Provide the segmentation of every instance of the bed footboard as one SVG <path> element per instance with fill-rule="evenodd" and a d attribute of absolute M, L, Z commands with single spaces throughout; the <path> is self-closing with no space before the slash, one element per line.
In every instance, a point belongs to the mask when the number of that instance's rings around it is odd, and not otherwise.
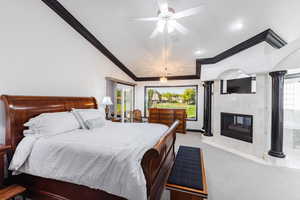
<path fill-rule="evenodd" d="M 175 151 L 174 147 L 176 139 L 176 129 L 179 124 L 179 122 L 177 119 L 165 133 L 153 148 L 152 148 L 145 153 L 142 160 L 142 166 L 146 180 L 147 184 L 147 189 L 148 199 L 153 200 L 158 199 L 161 195 L 170 170 L 173 164 L 175 157 Z"/>

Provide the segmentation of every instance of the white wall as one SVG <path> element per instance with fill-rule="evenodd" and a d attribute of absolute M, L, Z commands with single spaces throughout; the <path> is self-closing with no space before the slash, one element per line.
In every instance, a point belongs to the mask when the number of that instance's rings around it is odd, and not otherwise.
<path fill-rule="evenodd" d="M 14 0 L 5 0 L 1 1 L 0 12 L 0 22 L 1 26 L 0 37 L 0 94 L 23 95 L 89 96 L 93 96 L 100 100 L 106 93 L 105 76 L 109 76 L 121 79 L 127 81 L 132 81 L 131 79 L 75 31 L 41 1 L 37 0 L 28 0 L 24 1 Z M 2 141 L 4 132 L 3 123 L 3 109 L 1 106 L 0 111 L 0 135 Z"/>
<path fill-rule="evenodd" d="M 203 123 L 203 91 L 202 82 L 199 80 L 172 80 L 174 81 L 169 81 L 165 83 L 161 83 L 160 81 L 142 82 L 137 82 L 136 91 L 136 108 L 142 110 L 143 113 L 144 111 L 144 97 L 145 99 L 144 88 L 146 86 L 172 86 L 193 85 L 198 85 L 198 120 L 196 121 L 187 121 L 187 129 L 202 129 Z"/>

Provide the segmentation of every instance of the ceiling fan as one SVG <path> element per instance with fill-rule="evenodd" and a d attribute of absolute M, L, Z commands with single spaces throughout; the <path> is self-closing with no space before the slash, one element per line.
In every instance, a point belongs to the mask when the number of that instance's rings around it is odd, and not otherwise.
<path fill-rule="evenodd" d="M 157 17 L 143 18 L 139 18 L 136 20 L 141 21 L 155 21 L 157 22 L 156 27 L 152 33 L 150 37 L 150 38 L 154 38 L 155 37 L 160 33 L 162 33 L 166 31 L 167 33 L 171 33 L 176 30 L 181 33 L 183 34 L 187 34 L 189 32 L 188 29 L 176 21 L 179 19 L 197 14 L 201 11 L 202 7 L 203 6 L 192 8 L 178 12 L 175 12 L 174 8 L 169 7 L 167 0 L 157 0 L 158 6 L 159 8 Z"/>

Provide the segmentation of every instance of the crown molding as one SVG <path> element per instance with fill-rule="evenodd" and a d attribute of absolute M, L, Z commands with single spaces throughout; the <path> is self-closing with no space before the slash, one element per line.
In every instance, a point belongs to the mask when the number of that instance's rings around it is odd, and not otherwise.
<path fill-rule="evenodd" d="M 130 70 L 115 56 L 85 27 L 81 23 L 60 3 L 56 0 L 40 0 L 43 2 L 63 19 L 67 23 L 96 48 L 131 78 L 135 81 L 156 81 L 160 80 L 160 77 L 138 77 Z M 201 66 L 204 64 L 214 64 L 247 49 L 256 45 L 262 42 L 266 42 L 275 48 L 280 48 L 288 44 L 283 39 L 272 30 L 269 29 L 237 45 L 221 53 L 214 57 L 210 58 L 204 58 L 196 60 L 196 72 L 194 75 L 172 76 L 167 76 L 168 80 L 182 80 L 201 79 Z"/>
<path fill-rule="evenodd" d="M 287 42 L 285 41 L 271 29 L 268 29 L 264 31 L 245 41 L 213 57 L 209 58 L 197 59 L 196 62 L 201 65 L 206 64 L 214 64 L 219 62 L 236 54 L 240 53 L 240 52 L 252 47 L 262 42 L 266 42 L 274 48 L 275 48 L 279 49 L 287 44 Z"/>

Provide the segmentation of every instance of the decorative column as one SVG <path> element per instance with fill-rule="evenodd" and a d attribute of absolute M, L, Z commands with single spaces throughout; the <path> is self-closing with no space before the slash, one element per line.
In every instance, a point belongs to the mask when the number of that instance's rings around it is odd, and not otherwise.
<path fill-rule="evenodd" d="M 204 115 L 203 128 L 205 132 L 204 135 L 207 136 L 213 136 L 212 132 L 211 131 L 211 119 L 212 101 L 212 86 L 214 82 L 212 81 L 205 81 L 203 87 L 204 85 Z"/>
<path fill-rule="evenodd" d="M 202 129 L 205 133 L 206 129 L 206 111 L 207 113 L 206 109 L 207 111 L 206 106 L 207 102 L 206 104 L 207 99 L 206 94 L 206 84 L 203 84 L 204 92 L 204 97 L 203 112 L 203 125 Z"/>
<path fill-rule="evenodd" d="M 283 152 L 283 137 L 284 109 L 283 110 L 284 102 L 284 77 L 287 72 L 288 71 L 277 71 L 273 72 L 268 73 L 272 78 L 272 107 L 271 138 L 271 148 L 268 154 L 272 156 L 280 158 L 284 158 L 286 156 Z"/>

